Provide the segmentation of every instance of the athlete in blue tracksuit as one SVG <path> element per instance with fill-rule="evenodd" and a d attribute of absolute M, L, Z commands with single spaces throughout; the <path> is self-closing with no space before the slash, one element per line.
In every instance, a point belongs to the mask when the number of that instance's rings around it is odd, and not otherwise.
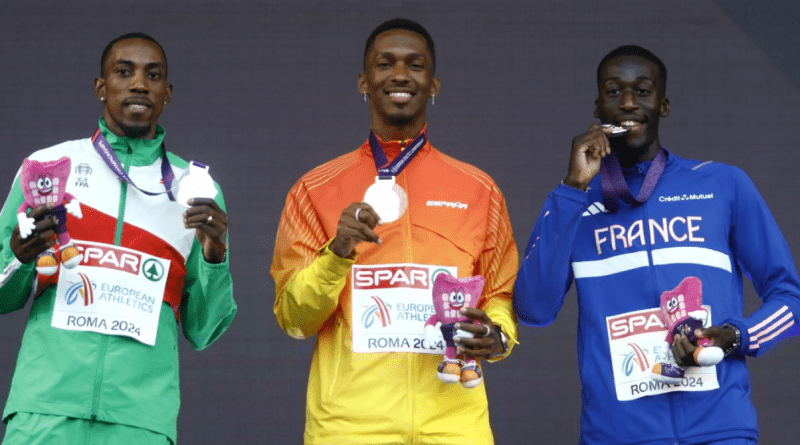
<path fill-rule="evenodd" d="M 686 160 L 666 151 L 666 160 L 651 195 L 642 205 L 619 201 L 619 209 L 612 211 L 604 200 L 600 171 L 601 159 L 613 152 L 619 159 L 625 181 L 632 195 L 637 197 L 659 149 L 658 122 L 669 114 L 669 102 L 665 95 L 666 69 L 657 57 L 643 48 L 628 45 L 610 52 L 598 67 L 599 94 L 594 115 L 604 123 L 628 128 L 624 136 L 611 136 L 612 130 L 596 125 L 574 139 L 568 177 L 549 195 L 535 225 L 514 289 L 514 304 L 520 322 L 543 327 L 554 320 L 574 279 L 579 303 L 578 355 L 582 386 L 581 444 L 751 444 L 759 437 L 754 408 L 749 399 L 749 382 L 744 355 L 760 356 L 797 328 L 800 311 L 800 283 L 788 246 L 761 196 L 744 172 L 732 166 Z M 702 281 L 703 304 L 710 308 L 712 326 L 702 332 L 729 354 L 716 367 L 696 368 L 692 354 L 695 347 L 683 336 L 677 335 L 671 351 L 658 347 L 666 332 L 657 315 L 661 294 L 691 275 Z M 658 384 L 649 377 L 653 363 L 673 358 L 688 371 L 681 385 Z M 751 316 L 743 318 L 743 271 L 748 274 L 764 304 Z"/>

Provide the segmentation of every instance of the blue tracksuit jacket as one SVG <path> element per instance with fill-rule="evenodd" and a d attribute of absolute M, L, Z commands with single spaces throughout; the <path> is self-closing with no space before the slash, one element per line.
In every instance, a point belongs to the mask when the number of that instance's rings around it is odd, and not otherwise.
<path fill-rule="evenodd" d="M 735 437 L 757 438 L 756 414 L 749 398 L 750 385 L 743 355 L 757 356 L 772 348 L 778 341 L 797 330 L 797 316 L 800 312 L 800 283 L 789 248 L 767 206 L 746 174 L 738 168 L 716 163 L 686 160 L 669 153 L 664 171 L 648 201 L 635 207 L 620 201 L 620 208 L 612 214 L 604 210 L 599 173 L 586 192 L 561 185 L 550 193 L 536 222 L 514 289 L 514 307 L 521 323 L 544 327 L 556 318 L 572 281 L 576 284 L 579 305 L 578 354 L 582 386 L 581 444 L 690 444 Z M 740 351 L 725 358 L 717 367 L 719 389 L 695 392 L 680 391 L 619 401 L 616 393 L 609 339 L 630 326 L 610 324 L 608 317 L 659 307 L 661 292 L 675 288 L 686 276 L 696 276 L 703 282 L 703 304 L 711 307 L 713 325 L 728 323 L 738 326 L 742 335 Z M 747 318 L 743 316 L 743 272 L 748 275 L 764 304 Z M 638 193 L 650 162 L 644 162 L 622 172 L 634 196 Z"/>

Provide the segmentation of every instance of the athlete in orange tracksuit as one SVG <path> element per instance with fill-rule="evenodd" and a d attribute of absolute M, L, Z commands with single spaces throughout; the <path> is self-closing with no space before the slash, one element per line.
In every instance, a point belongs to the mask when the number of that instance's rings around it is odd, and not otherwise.
<path fill-rule="evenodd" d="M 476 337 L 455 339 L 465 356 L 495 360 L 507 356 L 517 336 L 511 297 L 518 259 L 503 196 L 491 178 L 478 169 L 439 152 L 427 142 L 425 124 L 426 102 L 439 93 L 440 81 L 435 75 L 435 52 L 430 35 L 418 23 L 396 18 L 377 27 L 366 42 L 364 72 L 359 75 L 359 89 L 369 101 L 372 134 L 359 149 L 326 163 L 303 176 L 289 192 L 279 227 L 271 271 L 276 283 L 275 315 L 282 329 L 295 338 L 318 337 L 309 378 L 305 434 L 305 444 L 493 444 L 484 385 L 472 389 L 440 381 L 436 372 L 443 355 L 421 339 L 425 322 L 433 312 L 431 282 L 436 274 L 445 272 L 462 277 L 482 274 L 487 282 L 475 309 L 465 310 L 474 323 L 459 326 Z M 395 179 L 394 193 L 407 196 L 407 205 L 394 215 L 384 205 L 393 198 L 368 199 L 364 192 L 376 185 L 376 169 Z M 461 381 L 469 387 L 481 373 L 461 370 Z"/>
<path fill-rule="evenodd" d="M 406 353 L 352 353 L 351 344 L 352 313 L 350 268 L 354 264 L 412 263 L 457 266 L 459 277 L 481 274 L 486 278 L 485 292 L 477 305 L 510 337 L 509 350 L 517 334 L 510 297 L 518 261 L 518 257 L 503 197 L 493 180 L 479 169 L 456 160 L 426 144 L 396 180 L 408 194 L 408 208 L 399 220 L 375 228 L 383 243 L 361 243 L 355 260 L 340 258 L 328 249 L 328 242 L 334 237 L 343 204 L 360 201 L 375 177 L 375 166 L 368 142 L 360 147 L 305 174 L 289 192 L 279 227 L 271 272 L 276 282 L 275 316 L 283 330 L 297 339 L 318 335 L 309 379 L 307 401 L 306 443 L 475 443 L 492 443 L 484 385 L 472 390 L 440 382 L 435 374 L 441 355 Z M 389 160 L 400 152 L 400 142 L 381 142 Z M 442 202 L 466 204 L 466 208 L 448 207 Z"/>

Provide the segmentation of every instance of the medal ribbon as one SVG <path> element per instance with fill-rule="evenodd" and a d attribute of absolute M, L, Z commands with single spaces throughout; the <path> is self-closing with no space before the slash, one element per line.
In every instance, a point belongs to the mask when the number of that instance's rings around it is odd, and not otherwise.
<path fill-rule="evenodd" d="M 649 168 L 637 197 L 632 196 L 623 176 L 618 158 L 614 152 L 603 158 L 600 170 L 604 205 L 610 212 L 616 211 L 619 206 L 618 200 L 621 199 L 627 203 L 631 204 L 636 203 L 644 203 L 651 195 L 658 180 L 663 172 L 666 162 L 666 151 L 661 147 Z"/>
<path fill-rule="evenodd" d="M 373 131 L 370 131 L 369 140 L 370 146 L 378 174 L 381 179 L 385 179 L 397 176 L 411 161 L 419 151 L 427 142 L 426 130 L 423 130 L 390 164 L 388 160 L 377 136 Z"/>
<path fill-rule="evenodd" d="M 123 166 L 99 128 L 98 128 L 91 138 L 94 147 L 109 168 L 123 181 L 130 184 L 138 190 L 143 193 L 150 196 L 156 196 L 165 193 L 167 193 L 171 201 L 175 201 L 172 191 L 172 183 L 175 177 L 165 149 L 163 153 L 161 169 L 162 178 L 166 189 L 164 192 L 149 192 L 138 187 L 131 179 L 125 171 Z"/>

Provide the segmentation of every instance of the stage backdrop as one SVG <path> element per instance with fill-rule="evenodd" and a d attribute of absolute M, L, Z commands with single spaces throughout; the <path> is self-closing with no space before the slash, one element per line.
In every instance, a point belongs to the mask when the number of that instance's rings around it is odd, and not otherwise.
<path fill-rule="evenodd" d="M 438 149 L 491 173 L 505 194 L 520 254 L 547 193 L 565 176 L 572 138 L 592 125 L 596 66 L 605 53 L 622 44 L 641 44 L 659 55 L 668 66 L 671 115 L 661 122 L 662 145 L 685 157 L 742 166 L 762 192 L 797 259 L 800 255 L 800 196 L 796 182 L 800 152 L 797 7 L 792 2 L 696 1 L 597 1 L 531 0 L 515 2 L 455 1 L 207 1 L 71 2 L 33 1 L 4 3 L 0 9 L 2 81 L 0 186 L 4 195 L 25 155 L 65 140 L 89 137 L 102 111 L 91 90 L 105 43 L 125 32 L 140 31 L 153 35 L 165 48 L 175 95 L 162 116 L 170 149 L 185 158 L 204 161 L 225 191 L 230 220 L 230 260 L 239 312 L 228 332 L 211 349 L 197 353 L 184 340 L 181 345 L 182 404 L 178 436 L 181 444 L 294 444 L 302 442 L 306 382 L 314 340 L 295 341 L 279 330 L 272 313 L 275 286 L 268 273 L 280 213 L 288 190 L 305 171 L 361 145 L 368 135 L 368 109 L 356 87 L 366 37 L 378 23 L 401 15 L 423 23 L 435 38 L 442 89 L 428 115 L 430 140 Z M 485 367 L 492 422 L 497 444 L 576 443 L 579 431 L 580 388 L 576 362 L 576 302 L 571 291 L 557 321 L 545 329 L 520 328 L 520 344 L 509 359 Z M 795 340 L 789 340 L 762 358 L 747 360 L 764 444 L 795 443 L 800 434 L 796 406 L 800 357 Z M 0 401 L 5 402 L 29 308 L 0 317 Z M 747 311 L 753 311 L 759 300 L 747 284 Z"/>

